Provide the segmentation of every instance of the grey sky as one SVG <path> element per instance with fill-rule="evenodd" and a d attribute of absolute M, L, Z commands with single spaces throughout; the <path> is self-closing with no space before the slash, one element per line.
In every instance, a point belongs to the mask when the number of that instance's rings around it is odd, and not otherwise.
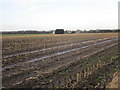
<path fill-rule="evenodd" d="M 1 12 L 0 16 L 2 20 L 0 27 L 1 30 L 17 30 L 28 29 L 47 30 L 53 30 L 57 28 L 62 28 L 70 30 L 82 29 L 94 29 L 107 28 L 111 29 L 119 27 L 118 26 L 118 1 L 120 0 L 1 0 L 0 2 Z"/>

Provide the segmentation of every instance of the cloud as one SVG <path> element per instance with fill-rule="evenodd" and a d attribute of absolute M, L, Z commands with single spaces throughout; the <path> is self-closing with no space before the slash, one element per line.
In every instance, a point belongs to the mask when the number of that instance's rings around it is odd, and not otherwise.
<path fill-rule="evenodd" d="M 0 0 L 0 3 L 7 3 L 5 2 L 10 3 L 39 3 L 37 2 L 42 3 L 50 3 L 62 1 L 64 0 Z"/>
<path fill-rule="evenodd" d="M 35 3 L 39 0 L 0 0 L 1 3 Z"/>
<path fill-rule="evenodd" d="M 81 27 L 86 28 L 90 28 L 88 27 L 95 28 L 99 26 L 104 27 L 105 27 L 109 25 L 111 27 L 116 27 L 117 25 L 117 2 L 118 0 L 97 0 L 0 0 L 0 3 L 3 3 L 2 8 L 5 13 L 4 18 L 3 24 L 9 24 L 13 25 L 13 28 L 16 25 L 14 24 L 20 25 L 24 25 L 39 26 L 43 28 L 47 27 L 49 29 L 53 27 L 57 28 L 58 27 L 64 26 L 64 28 L 71 27 L 77 28 Z M 5 29 L 9 29 L 11 27 L 6 26 L 7 28 Z M 16 26 L 15 28 L 19 27 L 18 28 L 18 29 L 22 27 L 20 27 Z"/>
<path fill-rule="evenodd" d="M 30 7 L 29 6 L 28 11 L 34 11 L 38 9 L 40 7 L 38 7 L 34 5 Z"/>
<path fill-rule="evenodd" d="M 96 0 L 0 0 L 0 2 L 5 2 L 18 3 L 38 3 L 36 2 L 43 3 L 47 3 L 60 2 L 96 2 Z M 110 2 L 110 0 L 100 0 L 100 1 L 97 2 Z M 119 2 L 119 0 L 115 0 L 113 1 L 115 2 Z M 112 2 L 113 0 L 111 0 Z"/>

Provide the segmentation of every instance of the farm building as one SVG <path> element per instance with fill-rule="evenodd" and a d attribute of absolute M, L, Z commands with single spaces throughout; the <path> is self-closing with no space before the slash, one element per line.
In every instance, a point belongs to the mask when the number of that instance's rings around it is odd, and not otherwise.
<path fill-rule="evenodd" d="M 64 34 L 64 29 L 56 29 L 55 32 L 55 34 Z"/>

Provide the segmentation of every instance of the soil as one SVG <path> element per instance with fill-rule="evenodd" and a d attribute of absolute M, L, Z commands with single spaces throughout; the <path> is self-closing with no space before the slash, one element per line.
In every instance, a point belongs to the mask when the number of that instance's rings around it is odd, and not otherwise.
<path fill-rule="evenodd" d="M 117 42 L 118 41 L 114 40 L 108 42 L 104 42 L 104 38 L 103 40 L 102 38 L 100 42 L 93 41 L 93 42 L 86 43 L 82 45 L 82 44 L 79 45 L 75 44 L 75 46 L 68 45 L 64 45 L 67 47 L 60 48 L 62 49 L 55 47 L 57 48 L 47 50 L 40 58 L 38 52 L 34 53 L 32 57 L 32 54 L 25 56 L 18 57 L 16 59 L 13 55 L 12 59 L 9 58 L 3 59 L 5 64 L 4 63 L 2 74 L 3 87 L 8 88 L 29 88 L 27 87 L 34 88 L 42 88 L 46 87 L 50 88 L 53 87 L 57 88 L 58 87 L 62 88 L 67 87 L 79 87 L 80 85 L 83 87 L 89 87 L 90 84 L 93 88 L 94 87 L 99 86 L 98 83 L 100 83 L 101 87 L 104 83 L 108 83 L 110 81 L 109 77 L 112 78 L 108 74 L 109 71 L 111 76 L 118 68 L 117 59 L 116 61 L 117 55 L 115 54 L 119 52 L 117 51 L 118 47 Z M 97 67 L 96 67 L 91 76 L 86 79 L 83 79 L 82 77 L 82 81 L 79 82 L 81 83 L 76 82 L 76 74 L 80 72 L 85 70 L 92 65 L 96 65 L 97 61 L 98 63 L 100 61 L 105 63 L 109 63 L 104 66 L 98 69 Z M 102 76 L 105 72 L 107 77 L 100 80 L 96 80 L 94 79 Z M 78 49 L 80 48 L 85 46 L 83 45 L 87 45 L 86 48 Z M 102 83 L 102 81 L 101 80 L 106 80 L 106 81 Z M 45 57 L 46 55 L 46 58 L 41 58 L 41 57 Z M 91 85 L 91 83 L 93 80 L 93 84 Z M 97 44 L 100 43 L 102 44 Z"/>
<path fill-rule="evenodd" d="M 117 71 L 113 76 L 113 78 L 111 82 L 110 81 L 106 87 L 107 88 L 118 88 L 120 76 L 120 72 L 118 73 Z M 120 90 L 120 88 L 118 89 Z"/>

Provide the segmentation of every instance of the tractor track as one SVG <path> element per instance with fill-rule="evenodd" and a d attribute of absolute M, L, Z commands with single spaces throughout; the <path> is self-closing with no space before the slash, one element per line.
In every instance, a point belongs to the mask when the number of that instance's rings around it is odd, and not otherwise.
<path fill-rule="evenodd" d="M 54 67 L 53 66 L 51 70 L 50 69 L 50 67 L 47 67 L 46 70 L 48 69 L 49 70 L 48 71 L 40 72 L 42 73 L 38 72 L 40 73 L 34 73 L 35 69 L 37 69 L 37 68 L 33 69 L 34 70 L 30 70 L 24 71 L 27 73 L 23 73 L 19 74 L 19 73 L 15 75 L 11 76 L 7 77 L 9 78 L 5 80 L 7 80 L 6 84 L 8 85 L 4 85 L 6 86 L 10 86 L 8 87 L 12 86 L 22 83 L 27 80 L 30 80 L 36 78 L 40 76 L 40 74 L 44 74 L 47 73 L 45 74 L 49 73 L 47 72 L 50 71 L 51 71 L 51 73 L 55 70 L 54 69 L 56 70 L 63 67 L 67 65 L 67 63 L 69 64 L 68 65 L 73 63 L 77 61 L 77 57 L 79 56 L 76 56 L 70 59 L 76 59 L 72 61 L 70 61 L 66 63 L 64 63 L 61 65 Z M 117 43 L 112 45 L 107 46 L 107 48 L 113 47 L 113 46 L 117 45 Z M 91 55 L 91 52 L 90 51 L 88 55 L 81 56 L 84 57 L 89 57 L 87 56 Z M 98 51 L 92 53 L 93 54 L 99 52 L 100 52 L 105 49 L 102 49 Z M 38 69 L 37 71 L 41 71 L 40 70 L 39 68 Z M 38 68 L 39 66 L 38 64 Z M 9 84 L 7 84 L 8 82 Z M 4 78 L 3 79 L 4 81 Z"/>
<path fill-rule="evenodd" d="M 88 40 L 86 42 L 86 40 L 80 43 L 81 42 L 77 43 L 79 42 L 76 43 L 63 45 L 61 46 L 57 46 L 54 48 L 55 47 L 43 49 L 42 50 L 38 50 L 33 52 L 31 51 L 27 53 L 16 54 L 16 56 L 14 55 L 11 56 L 11 54 L 9 58 L 7 55 L 7 57 L 2 59 L 2 63 L 3 67 L 10 65 L 16 64 L 16 63 L 28 61 L 32 59 L 40 58 L 46 56 L 52 55 L 52 54 L 61 52 L 77 48 L 81 48 L 80 47 L 95 43 L 107 40 L 110 40 L 110 38 L 102 38 L 104 39 L 100 39 Z"/>
<path fill-rule="evenodd" d="M 67 65 L 66 63 L 70 64 L 68 63 L 72 62 L 76 62 L 76 59 L 79 57 L 83 57 L 87 54 L 89 54 L 95 52 L 95 51 L 100 49 L 101 48 L 114 42 L 115 41 L 116 43 L 117 38 L 114 38 L 110 40 L 107 40 L 95 43 L 80 47 L 81 48 L 76 48 L 69 50 L 57 53 L 51 54 L 53 55 L 46 56 L 39 58 L 29 60 L 29 61 L 17 63 L 17 64 L 10 65 L 2 68 L 4 76 L 3 79 L 4 82 L 3 83 L 5 87 L 8 86 L 8 87 L 13 86 L 23 81 L 24 80 L 28 80 L 29 78 L 38 76 L 43 73 L 48 73 L 46 72 L 53 71 L 55 69 L 59 69 L 59 68 L 64 66 L 64 64 Z M 25 70 L 24 70 L 19 73 L 14 74 L 14 72 L 19 71 L 19 68 L 27 69 Z M 85 50 L 84 53 L 85 54 L 80 53 L 76 54 L 77 51 L 81 51 L 79 50 Z M 63 56 L 65 56 L 61 61 L 57 60 L 57 56 L 59 58 Z M 46 64 L 43 64 L 43 67 L 40 61 L 41 61 Z M 36 69 L 38 72 L 39 73 L 34 72 Z M 11 75 L 10 73 L 11 71 Z M 8 83 L 10 84 L 7 84 Z"/>
<path fill-rule="evenodd" d="M 30 63 L 42 60 L 44 59 L 53 57 L 61 55 L 72 52 L 78 50 L 87 48 L 93 46 L 103 44 L 111 41 L 118 40 L 117 38 L 112 38 L 112 39 L 99 42 L 93 44 L 87 45 L 77 48 L 75 48 L 73 49 L 60 52 L 54 53 L 50 55 L 45 56 L 33 59 L 23 62 L 21 62 L 11 65 L 6 66 L 2 68 L 2 71 L 6 69 L 13 68 L 13 67 L 21 65 L 26 63 Z M 86 43 L 85 41 L 84 43 Z"/>
<path fill-rule="evenodd" d="M 2 67 L 3 77 L 2 76 L 4 83 L 3 81 L 3 86 L 6 87 L 12 87 L 16 86 L 16 85 L 21 83 L 25 80 L 29 80 L 31 77 L 35 77 L 39 76 L 43 73 L 48 73 L 50 71 L 54 71 L 54 69 L 58 69 L 64 66 L 65 65 L 66 67 L 66 63 L 70 64 L 71 63 L 76 62 L 76 61 L 78 57 L 80 58 L 85 57 L 90 54 L 98 51 L 99 53 L 99 49 L 100 49 L 105 46 L 106 47 L 114 47 L 112 46 L 117 45 L 117 42 L 118 38 L 103 38 L 105 39 L 100 39 L 98 40 L 103 40 L 98 42 L 87 44 L 89 45 L 81 46 L 78 48 L 72 48 L 68 50 L 65 50 L 58 52 L 51 53 L 50 55 L 46 55 L 38 58 L 32 59 L 22 62 L 20 62 L 13 64 Z M 55 49 L 74 45 L 79 44 L 77 43 L 73 43 L 71 44 L 63 45 L 49 48 L 43 49 L 40 51 L 45 50 L 49 50 L 54 48 Z M 41 50 L 36 50 L 34 51 L 26 52 L 14 54 L 2 57 L 5 58 L 12 57 L 17 55 L 21 55 L 27 53 L 31 53 L 38 52 Z M 95 40 L 89 40 L 80 42 L 79 43 L 86 43 L 94 41 Z M 23 71 L 17 72 L 15 71 L 19 71 L 19 67 L 22 71 L 23 68 Z M 36 69 L 38 72 L 39 73 L 34 72 Z M 59 58 L 62 60 L 57 60 Z M 84 52 L 84 54 L 82 53 L 80 52 Z M 41 64 L 42 63 L 44 64 Z"/>
<path fill-rule="evenodd" d="M 40 50 L 27 51 L 25 52 L 17 53 L 9 55 L 5 55 L 5 57 L 3 54 L 2 58 L 7 58 L 15 56 L 22 55 L 28 53 L 26 54 L 31 53 L 33 53 L 42 51 L 54 49 L 59 48 L 71 46 L 79 44 L 82 44 L 90 42 L 95 41 L 96 39 L 89 39 L 91 40 L 87 40 L 79 42 L 72 43 L 63 45 L 56 46 L 42 49 Z M 97 39 L 99 41 L 100 40 L 104 40 L 115 39 L 115 37 L 111 38 L 103 38 Z"/>

